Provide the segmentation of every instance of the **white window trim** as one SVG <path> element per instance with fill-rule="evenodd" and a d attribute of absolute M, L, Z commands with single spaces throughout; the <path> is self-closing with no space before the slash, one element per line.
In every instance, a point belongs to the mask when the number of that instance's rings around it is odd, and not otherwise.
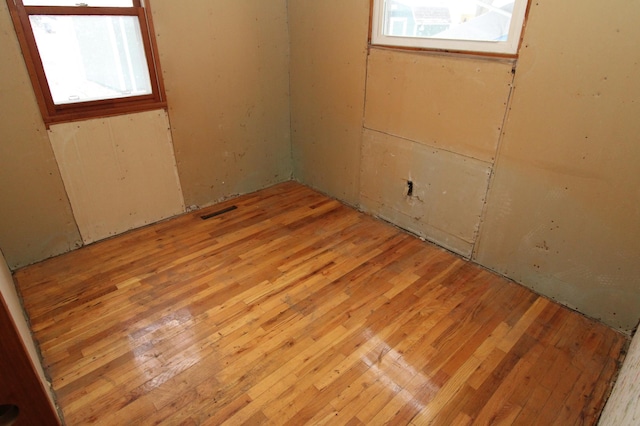
<path fill-rule="evenodd" d="M 456 40 L 416 37 L 389 36 L 383 34 L 383 26 L 385 0 L 373 0 L 372 35 L 371 41 L 373 45 L 414 48 L 423 49 L 451 51 L 484 53 L 510 55 L 515 56 L 518 51 L 528 4 L 528 0 L 515 0 L 512 16 L 512 20 L 507 41 L 490 41 Z"/>

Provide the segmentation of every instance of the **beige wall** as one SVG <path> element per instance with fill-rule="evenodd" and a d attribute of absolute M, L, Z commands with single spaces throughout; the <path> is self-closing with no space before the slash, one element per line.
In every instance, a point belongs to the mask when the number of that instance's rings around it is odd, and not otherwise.
<path fill-rule="evenodd" d="M 513 61 L 489 60 L 475 57 L 432 55 L 372 48 L 368 58 L 363 153 L 361 172 L 360 200 L 362 208 L 466 257 L 470 257 L 476 240 L 489 179 L 495 157 L 512 81 Z M 413 197 L 407 197 L 407 181 L 413 184 Z"/>
<path fill-rule="evenodd" d="M 81 241 L 64 188 L 62 180 L 40 114 L 5 1 L 0 1 L 0 49 L 2 56 L 0 63 L 0 248 L 4 251 L 8 264 L 13 268 L 31 263 L 46 257 L 65 252 L 80 245 Z"/>
<path fill-rule="evenodd" d="M 513 61 L 484 59 L 479 57 L 434 55 L 374 48 L 370 52 L 368 63 L 365 123 L 366 128 L 393 135 L 464 156 L 491 163 L 495 156 L 512 80 Z"/>
<path fill-rule="evenodd" d="M 308 185 L 354 205 L 359 201 L 359 161 L 360 163 L 366 65 L 369 0 L 326 0 L 320 1 L 288 0 L 291 47 L 291 126 L 292 130 L 294 178 Z"/>
<path fill-rule="evenodd" d="M 490 164 L 470 157 L 464 157 L 448 151 L 435 148 L 416 142 L 365 129 L 364 133 L 360 198 L 361 208 L 412 232 L 466 257 L 470 256 L 476 236 L 490 172 Z M 411 197 L 408 194 L 408 181 L 413 185 Z"/>
<path fill-rule="evenodd" d="M 57 124 L 50 127 L 49 136 L 84 244 L 86 244 L 185 212 L 184 204 L 174 158 L 167 115 L 164 110 L 158 110 L 77 122 Z"/>
<path fill-rule="evenodd" d="M 321 7 L 315 2 L 290 1 L 292 49 L 292 90 L 294 165 L 296 178 L 364 209 L 419 234 L 625 332 L 631 332 L 640 317 L 640 181 L 640 81 L 637 77 L 640 64 L 640 51 L 636 46 L 640 31 L 634 21 L 640 5 L 619 0 L 603 3 L 537 1 L 532 4 L 521 55 L 512 74 L 512 62 L 460 56 L 370 49 L 368 57 L 352 46 L 361 46 L 367 39 L 358 28 L 368 21 L 368 10 L 361 1 L 344 12 L 351 23 L 345 27 L 337 20 L 334 6 Z M 359 123 L 356 116 L 339 120 L 325 119 L 357 98 L 334 81 L 349 81 L 358 90 L 365 84 L 364 124 L 359 135 L 351 129 Z M 360 171 L 357 195 L 344 192 L 355 179 L 346 179 Z M 407 181 L 414 180 L 414 197 L 406 197 Z M 366 65 L 366 78 L 360 71 Z"/>
<path fill-rule="evenodd" d="M 569 306 L 627 332 L 637 325 L 640 314 L 640 144 L 640 51 L 637 46 L 640 33 L 635 17 L 640 16 L 640 3 L 616 0 L 604 3 L 586 3 L 576 0 L 560 2 L 546 0 L 533 3 L 516 76 L 513 100 L 488 201 L 487 212 L 476 254 L 477 261 Z"/>
<path fill-rule="evenodd" d="M 261 1 L 249 0 L 201 0 L 185 3 L 172 0 L 153 0 L 152 7 L 169 106 L 169 112 L 178 169 L 187 206 L 204 206 L 235 194 L 250 192 L 291 178 L 291 156 L 289 102 L 289 48 L 286 0 Z"/>

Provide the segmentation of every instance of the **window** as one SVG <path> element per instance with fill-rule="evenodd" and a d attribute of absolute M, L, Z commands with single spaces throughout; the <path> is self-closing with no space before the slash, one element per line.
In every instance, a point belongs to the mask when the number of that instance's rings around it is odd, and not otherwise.
<path fill-rule="evenodd" d="M 139 0 L 84 0 L 90 3 L 79 3 L 75 0 L 8 0 L 14 23 L 45 123 L 103 116 L 164 107 L 164 95 L 148 11 Z"/>
<path fill-rule="evenodd" d="M 378 45 L 466 52 L 481 52 L 505 55 L 515 55 L 519 46 L 522 29 L 527 8 L 527 0 L 373 0 L 372 44 Z"/>

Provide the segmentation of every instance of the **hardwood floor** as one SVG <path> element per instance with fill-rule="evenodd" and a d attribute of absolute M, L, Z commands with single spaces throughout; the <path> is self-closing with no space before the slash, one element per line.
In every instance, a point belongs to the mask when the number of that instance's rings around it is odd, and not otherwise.
<path fill-rule="evenodd" d="M 464 425 L 468 424 L 567 425 L 596 423 L 626 342 L 624 336 L 436 247 L 297 184 L 290 182 L 120 236 L 17 271 L 15 277 L 67 424 L 165 424 L 169 425 L 220 424 L 408 424 Z M 238 209 L 204 220 L 200 217 L 233 205 Z"/>

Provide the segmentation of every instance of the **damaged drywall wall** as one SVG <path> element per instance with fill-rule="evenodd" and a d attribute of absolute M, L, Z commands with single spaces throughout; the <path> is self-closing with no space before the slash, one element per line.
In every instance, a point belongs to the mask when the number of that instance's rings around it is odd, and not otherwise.
<path fill-rule="evenodd" d="M 490 163 L 370 130 L 364 130 L 361 187 L 361 208 L 371 213 L 466 257 L 470 257 L 477 233 L 491 168 Z"/>
<path fill-rule="evenodd" d="M 466 257 L 470 257 L 475 243 L 490 176 L 512 83 L 512 61 L 449 56 L 371 48 L 368 63 L 360 199 L 362 208 Z M 404 192 L 410 179 L 414 195 L 408 198 Z"/>

